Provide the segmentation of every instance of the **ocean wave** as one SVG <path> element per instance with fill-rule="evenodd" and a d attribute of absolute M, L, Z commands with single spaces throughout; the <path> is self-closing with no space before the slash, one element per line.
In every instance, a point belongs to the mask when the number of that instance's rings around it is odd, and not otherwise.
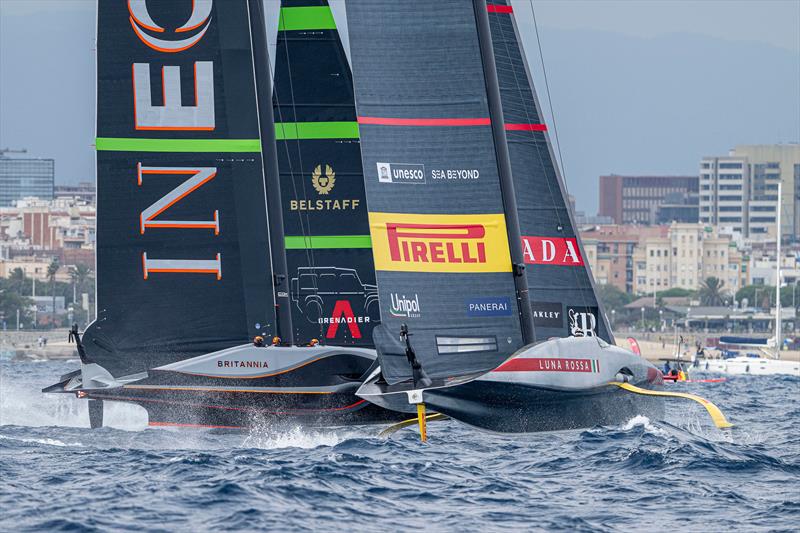
<path fill-rule="evenodd" d="M 111 530 L 335 530 L 356 528 L 370 530 L 532 530 L 608 531 L 673 529 L 679 531 L 760 530 L 793 530 L 800 518 L 800 442 L 796 427 L 798 380 L 773 377 L 730 380 L 724 384 L 686 384 L 684 390 L 706 395 L 723 409 L 736 427 L 723 431 L 713 427 L 703 409 L 683 401 L 667 402 L 665 421 L 637 416 L 618 426 L 532 435 L 497 435 L 480 432 L 451 420 L 430 424 L 428 443 L 421 443 L 416 428 L 410 426 L 387 439 L 378 438 L 379 426 L 314 429 L 260 424 L 245 433 L 148 427 L 135 409 L 109 404 L 107 415 L 116 412 L 117 427 L 88 430 L 85 404 L 69 396 L 44 396 L 38 391 L 70 368 L 60 361 L 34 365 L 3 362 L 0 395 L 0 510 L 0 530 L 106 531 Z"/>

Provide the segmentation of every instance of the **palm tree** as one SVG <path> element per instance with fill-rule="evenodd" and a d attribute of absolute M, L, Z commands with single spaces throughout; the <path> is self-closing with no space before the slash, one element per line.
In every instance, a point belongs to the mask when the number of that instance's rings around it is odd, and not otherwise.
<path fill-rule="evenodd" d="M 52 300 L 52 323 L 55 324 L 56 310 L 56 302 L 55 281 L 56 275 L 60 267 L 59 261 L 57 257 L 53 257 L 53 258 L 47 269 L 47 275 L 49 280 L 51 284 Z"/>
<path fill-rule="evenodd" d="M 9 276 L 9 280 L 17 282 L 21 282 L 25 280 L 25 274 L 22 268 L 18 267 L 12 270 Z"/>
<path fill-rule="evenodd" d="M 725 282 L 715 277 L 709 277 L 702 282 L 698 293 L 702 305 L 711 306 L 718 306 L 723 304 L 728 293 L 723 289 Z"/>
<path fill-rule="evenodd" d="M 91 275 L 91 270 L 85 265 L 79 264 L 71 267 L 70 275 L 73 283 L 73 301 L 77 298 L 76 294 L 84 292 L 84 289 Z M 78 302 L 74 301 L 72 302 L 75 304 Z"/>

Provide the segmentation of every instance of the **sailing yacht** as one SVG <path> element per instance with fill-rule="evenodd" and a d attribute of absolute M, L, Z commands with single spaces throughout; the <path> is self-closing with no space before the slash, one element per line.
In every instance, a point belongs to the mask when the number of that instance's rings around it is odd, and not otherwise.
<path fill-rule="evenodd" d="M 348 0 L 349 57 L 340 39 L 335 18 L 325 0 L 284 0 L 279 7 L 274 68 L 269 58 L 264 10 L 260 0 L 149 4 L 145 0 L 99 1 L 97 34 L 98 317 L 81 336 L 74 330 L 82 366 L 43 391 L 72 394 L 88 400 L 91 426 L 100 426 L 105 401 L 131 402 L 146 408 L 151 424 L 240 428 L 268 420 L 314 425 L 356 424 L 397 420 L 422 405 L 481 429 L 504 432 L 556 430 L 620 422 L 638 414 L 661 417 L 661 372 L 639 356 L 616 346 L 583 253 L 522 50 L 511 4 L 501 0 L 414 2 Z"/>
<path fill-rule="evenodd" d="M 778 182 L 778 200 L 776 222 L 777 233 L 776 244 L 776 294 L 774 322 L 775 326 L 775 336 L 770 339 L 762 339 L 742 337 L 720 337 L 720 344 L 732 345 L 755 348 L 759 351 L 757 357 L 745 356 L 738 356 L 730 358 L 711 359 L 706 357 L 698 358 L 696 364 L 699 369 L 710 372 L 735 375 L 791 375 L 800 376 L 800 361 L 781 360 L 782 334 L 781 302 L 780 298 L 781 276 L 781 201 L 782 183 Z"/>
<path fill-rule="evenodd" d="M 414 304 L 384 315 L 374 334 L 380 366 L 359 390 L 360 397 L 387 408 L 412 413 L 425 406 L 469 425 L 496 432 L 527 432 L 565 429 L 620 422 L 641 413 L 658 419 L 664 409 L 658 397 L 633 395 L 618 384 L 654 389 L 662 384 L 662 374 L 645 359 L 615 346 L 577 235 L 520 44 L 511 4 L 503 2 L 445 0 L 429 3 L 352 0 L 346 4 L 363 165 L 379 299 L 384 303 L 398 296 Z M 419 177 L 412 182 L 403 180 L 412 171 Z"/>
<path fill-rule="evenodd" d="M 151 3 L 135 0 L 127 2 L 98 1 L 97 44 L 98 317 L 77 340 L 82 366 L 43 391 L 74 394 L 89 401 L 90 425 L 100 426 L 105 401 L 133 402 L 147 409 L 150 424 L 236 428 L 267 420 L 330 425 L 390 421 L 401 417 L 358 398 L 354 392 L 376 364 L 370 329 L 378 320 L 371 254 L 362 237 L 367 228 L 351 76 L 327 3 L 286 1 L 279 11 L 274 94 L 262 1 L 254 0 Z"/>

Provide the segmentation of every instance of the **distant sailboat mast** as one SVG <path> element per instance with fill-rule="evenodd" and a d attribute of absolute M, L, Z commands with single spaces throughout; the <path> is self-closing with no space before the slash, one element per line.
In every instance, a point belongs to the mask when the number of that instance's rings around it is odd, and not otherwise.
<path fill-rule="evenodd" d="M 782 185 L 780 181 L 778 183 L 777 206 L 776 229 L 777 236 L 776 239 L 776 307 L 775 324 L 776 346 L 776 358 L 780 359 L 782 327 L 781 320 L 781 299 L 780 295 L 781 283 L 781 217 L 781 203 Z"/>

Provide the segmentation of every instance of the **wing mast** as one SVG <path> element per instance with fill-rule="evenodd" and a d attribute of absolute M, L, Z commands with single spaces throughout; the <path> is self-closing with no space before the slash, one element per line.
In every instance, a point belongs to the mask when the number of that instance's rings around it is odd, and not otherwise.
<path fill-rule="evenodd" d="M 519 312 L 524 343 L 529 344 L 535 341 L 527 278 L 524 274 L 524 265 L 519 218 L 512 174 L 510 157 L 507 142 L 499 86 L 489 22 L 486 0 L 473 0 L 488 101 L 489 112 L 499 171 L 500 187 L 502 195 Z"/>
<path fill-rule="evenodd" d="M 276 331 L 283 344 L 289 345 L 293 344 L 293 333 L 287 264 L 284 237 L 284 228 L 281 201 L 280 181 L 277 154 L 274 116 L 272 104 L 272 92 L 267 43 L 265 18 L 262 0 L 248 0 L 252 40 L 257 103 L 266 194 L 269 239 L 272 260 L 273 280 L 275 295 Z"/>

